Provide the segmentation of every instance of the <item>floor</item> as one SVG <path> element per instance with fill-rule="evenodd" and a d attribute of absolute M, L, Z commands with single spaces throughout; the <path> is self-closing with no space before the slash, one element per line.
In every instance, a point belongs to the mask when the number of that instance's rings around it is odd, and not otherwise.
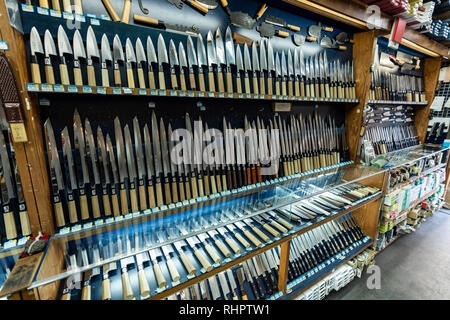
<path fill-rule="evenodd" d="M 394 300 L 423 299 L 450 299 L 450 210 L 443 209 L 420 225 L 416 232 L 402 236 L 375 257 L 376 265 L 380 267 L 381 281 L 380 289 L 368 289 L 366 284 L 368 279 L 371 275 L 364 272 L 361 278 L 357 278 L 339 291 L 331 293 L 326 299 L 335 300 Z"/>

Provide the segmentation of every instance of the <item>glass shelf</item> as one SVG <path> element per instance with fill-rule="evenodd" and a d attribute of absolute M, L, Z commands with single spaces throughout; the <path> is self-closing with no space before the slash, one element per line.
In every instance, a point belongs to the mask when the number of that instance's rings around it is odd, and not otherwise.
<path fill-rule="evenodd" d="M 22 246 L 17 246 L 12 248 L 0 250 L 0 290 L 5 282 L 23 250 L 24 246 L 25 245 L 20 245 Z"/>
<path fill-rule="evenodd" d="M 449 148 L 442 149 L 442 148 L 426 145 L 415 146 L 407 149 L 408 150 L 401 150 L 393 151 L 385 155 L 384 155 L 389 161 L 389 169 L 397 168 L 406 164 L 417 161 L 444 151 L 449 150 Z"/>

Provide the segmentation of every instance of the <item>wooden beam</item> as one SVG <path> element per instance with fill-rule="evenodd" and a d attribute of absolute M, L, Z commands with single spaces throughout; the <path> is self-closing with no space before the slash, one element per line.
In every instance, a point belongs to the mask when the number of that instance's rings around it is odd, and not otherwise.
<path fill-rule="evenodd" d="M 281 244 L 280 262 L 279 267 L 278 285 L 278 289 L 284 293 L 286 293 L 288 277 L 288 272 L 289 260 L 290 250 L 291 240 Z"/>
<path fill-rule="evenodd" d="M 409 27 L 406 27 L 405 32 L 403 38 L 407 41 L 401 43 L 406 46 L 412 46 L 411 48 L 418 51 L 423 50 L 425 54 L 436 57 L 436 54 L 445 57 L 449 57 L 449 50 L 446 46 L 431 39 L 423 34 L 420 33 Z M 434 56 L 432 53 L 435 53 Z M 427 51 L 431 53 L 427 53 Z"/>

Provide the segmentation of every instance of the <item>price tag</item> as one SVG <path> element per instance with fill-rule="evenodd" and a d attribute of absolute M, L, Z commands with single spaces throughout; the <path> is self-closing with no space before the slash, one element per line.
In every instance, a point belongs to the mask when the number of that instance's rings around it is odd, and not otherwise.
<path fill-rule="evenodd" d="M 7 249 L 14 247 L 17 245 L 17 239 L 13 239 L 15 240 L 10 240 L 4 243 L 4 248 Z"/>
<path fill-rule="evenodd" d="M 78 87 L 73 85 L 68 85 L 70 86 L 67 86 L 68 93 L 78 93 Z"/>
<path fill-rule="evenodd" d="M 41 7 L 37 7 L 36 10 L 37 8 L 37 13 L 43 15 L 49 15 L 49 9 Z"/>
<path fill-rule="evenodd" d="M 196 200 L 194 199 L 190 199 L 189 202 L 189 204 L 195 204 L 196 202 Z"/>
<path fill-rule="evenodd" d="M 125 94 L 132 94 L 133 93 L 133 89 L 131 88 L 123 88 L 124 95 Z"/>
<path fill-rule="evenodd" d="M 140 214 L 140 212 L 138 211 L 136 211 L 132 213 L 132 216 L 133 218 L 139 216 Z"/>
<path fill-rule="evenodd" d="M 84 22 L 82 23 L 86 22 L 85 16 L 79 14 L 75 14 L 75 20 L 80 22 Z"/>
<path fill-rule="evenodd" d="M 53 86 L 50 84 L 41 84 L 41 91 L 44 92 L 53 92 Z"/>
<path fill-rule="evenodd" d="M 161 96 L 166 96 L 167 95 L 166 90 L 161 90 L 163 89 L 159 90 L 158 91 L 158 95 Z"/>
<path fill-rule="evenodd" d="M 244 97 L 245 96 L 241 93 L 239 93 L 238 96 L 238 98 L 243 99 Z"/>
<path fill-rule="evenodd" d="M 253 96 L 249 93 L 246 93 L 245 97 L 248 99 L 251 99 L 252 97 Z"/>
<path fill-rule="evenodd" d="M 106 20 L 111 21 L 110 17 L 107 15 L 101 15 L 100 18 L 102 20 Z"/>
<path fill-rule="evenodd" d="M 98 219 L 100 220 L 97 220 L 94 222 L 95 226 L 102 225 L 103 225 L 104 221 L 103 219 Z"/>
<path fill-rule="evenodd" d="M 225 96 L 223 92 L 220 92 L 218 95 L 219 98 L 224 98 Z"/>
<path fill-rule="evenodd" d="M 188 97 L 195 97 L 195 92 L 191 91 L 188 91 Z"/>
<path fill-rule="evenodd" d="M 112 93 L 113 91 L 113 95 L 122 95 L 122 88 L 113 88 Z"/>
<path fill-rule="evenodd" d="M 234 97 L 233 93 L 228 93 L 227 97 L 230 98 L 234 98 Z"/>
<path fill-rule="evenodd" d="M 161 212 L 162 211 L 168 210 L 168 207 L 166 205 L 162 205 L 160 208 Z"/>
<path fill-rule="evenodd" d="M 56 10 L 50 9 L 50 16 L 53 17 L 57 18 L 61 18 L 62 16 L 61 12 Z"/>
<path fill-rule="evenodd" d="M 92 222 L 88 222 L 88 223 L 83 224 L 83 229 L 87 229 L 92 228 L 93 224 Z"/>
<path fill-rule="evenodd" d="M 80 231 L 82 227 L 81 224 L 79 224 L 74 226 L 71 228 L 72 233 L 73 232 Z"/>
<path fill-rule="evenodd" d="M 64 19 L 69 20 L 74 20 L 74 15 L 71 13 L 67 12 L 63 12 L 62 14 Z"/>
<path fill-rule="evenodd" d="M 34 7 L 32 5 L 26 4 L 21 4 L 21 8 L 23 12 L 32 12 L 30 13 L 34 12 Z"/>
<path fill-rule="evenodd" d="M 110 217 L 105 220 L 105 224 L 111 223 L 114 222 L 114 218 L 112 217 Z"/>
<path fill-rule="evenodd" d="M 158 207 L 155 207 L 151 209 L 152 214 L 153 213 L 156 213 L 160 211 Z"/>
<path fill-rule="evenodd" d="M 189 201 L 187 200 L 183 200 L 183 202 L 182 202 L 184 206 L 189 205 Z"/>
<path fill-rule="evenodd" d="M 178 94 L 177 90 L 171 90 L 170 92 L 170 96 L 178 96 Z"/>
<path fill-rule="evenodd" d="M 20 246 L 25 244 L 30 237 L 31 236 L 25 236 L 27 237 L 22 237 L 22 238 L 18 240 L 17 245 Z"/>
<path fill-rule="evenodd" d="M 54 92 L 59 93 L 63 93 L 65 92 L 65 88 L 64 85 L 56 84 L 52 86 L 54 87 L 53 88 Z"/>
<path fill-rule="evenodd" d="M 93 91 L 92 87 L 88 86 L 83 86 L 82 89 L 82 93 L 87 94 L 92 94 L 93 92 Z"/>
<path fill-rule="evenodd" d="M 92 18 L 91 17 L 90 22 L 91 25 L 100 26 L 100 20 L 96 18 Z"/>
<path fill-rule="evenodd" d="M 153 89 L 150 89 L 150 95 L 154 96 L 158 95 L 158 94 L 157 90 Z"/>
<path fill-rule="evenodd" d="M 115 221 L 123 221 L 124 219 L 125 218 L 121 215 L 116 217 L 115 216 Z"/>
<path fill-rule="evenodd" d="M 178 202 L 174 205 L 177 207 L 181 207 L 183 204 L 180 202 Z"/>
<path fill-rule="evenodd" d="M 185 97 L 186 96 L 186 92 L 183 90 L 179 91 L 178 90 L 178 95 L 181 97 Z"/>
<path fill-rule="evenodd" d="M 70 232 L 70 228 L 68 227 L 63 227 L 65 228 L 62 228 L 59 230 L 59 234 L 66 234 Z"/>
<path fill-rule="evenodd" d="M 106 87 L 97 87 L 97 94 L 105 95 L 107 94 L 107 90 Z"/>
<path fill-rule="evenodd" d="M 208 92 L 208 97 L 213 98 L 215 97 L 215 93 L 213 92 Z"/>

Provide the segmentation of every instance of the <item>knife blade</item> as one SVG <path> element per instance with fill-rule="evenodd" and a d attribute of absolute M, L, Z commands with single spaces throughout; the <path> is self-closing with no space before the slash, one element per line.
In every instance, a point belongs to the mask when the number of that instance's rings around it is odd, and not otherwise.
<path fill-rule="evenodd" d="M 250 55 L 248 45 L 246 44 L 244 44 L 244 74 L 245 78 L 244 80 L 245 86 L 245 90 L 246 94 L 250 94 L 250 85 L 248 73 L 251 72 L 252 72 L 252 67 Z"/>
<path fill-rule="evenodd" d="M 199 83 L 200 91 L 206 91 L 203 68 L 208 65 L 207 64 L 207 57 L 205 48 L 203 43 L 203 39 L 200 33 L 197 39 L 197 49 L 198 67 L 198 71 Z"/>
<path fill-rule="evenodd" d="M 290 49 L 288 49 L 287 58 L 288 74 L 287 72 L 288 84 L 288 92 L 289 96 L 294 96 L 294 90 L 293 81 L 295 80 L 294 69 L 292 58 L 292 53 Z"/>
<path fill-rule="evenodd" d="M 177 185 L 178 186 L 179 184 L 179 179 L 176 165 L 177 161 L 176 157 L 171 157 L 175 154 L 171 152 L 173 151 L 174 153 L 174 145 L 173 140 L 174 136 L 172 130 L 171 124 L 169 122 L 168 127 L 168 140 L 170 160 L 170 169 L 171 173 L 170 177 L 172 190 L 172 197 L 173 203 L 177 203 L 179 202 Z"/>
<path fill-rule="evenodd" d="M 93 217 L 98 219 L 100 217 L 101 213 L 99 202 L 97 189 L 100 184 L 100 177 L 98 169 L 98 161 L 97 152 L 96 148 L 92 129 L 88 117 L 85 120 L 85 135 L 86 145 L 85 143 L 86 156 L 87 162 L 91 165 L 88 165 L 88 171 L 90 176 L 91 196 L 91 203 L 92 207 Z"/>
<path fill-rule="evenodd" d="M 66 174 L 65 173 L 66 179 L 69 183 L 66 184 L 67 192 L 67 201 L 69 217 L 70 223 L 76 223 L 79 219 L 74 197 L 74 192 L 78 190 L 77 179 L 75 172 L 75 165 L 73 159 L 72 148 L 68 131 L 66 126 L 61 133 L 61 139 L 63 155 L 63 161 Z"/>
<path fill-rule="evenodd" d="M 147 52 L 148 72 L 149 84 L 149 88 L 153 90 L 157 88 L 156 87 L 153 68 L 153 64 L 157 64 L 158 63 L 156 54 L 153 43 L 150 36 L 148 36 L 147 39 L 146 46 Z"/>
<path fill-rule="evenodd" d="M 214 70 L 216 65 L 217 65 L 217 55 L 216 50 L 214 44 L 214 40 L 211 31 L 208 31 L 207 38 L 206 36 L 207 46 L 207 57 L 208 71 L 208 75 L 209 91 L 211 92 L 215 92 L 215 74 Z"/>
<path fill-rule="evenodd" d="M 111 186 L 111 196 L 113 213 L 114 217 L 118 216 L 122 213 L 120 213 L 119 201 L 117 193 L 117 190 L 120 189 L 119 175 L 118 173 L 116 159 L 113 148 L 111 139 L 109 133 L 106 136 L 106 148 L 109 159 L 109 163 L 111 166 L 111 170 L 113 179 L 113 183 Z"/>
<path fill-rule="evenodd" d="M 136 40 L 136 55 L 137 71 L 139 86 L 140 89 L 145 89 L 146 85 L 144 75 L 144 66 L 147 62 L 147 60 L 144 48 L 142 43 L 139 37 Z"/>
<path fill-rule="evenodd" d="M 185 143 L 184 148 L 187 152 L 183 156 L 184 160 L 186 177 L 185 186 L 186 196 L 189 200 L 191 196 L 190 190 L 192 190 L 192 198 L 196 199 L 199 195 L 204 196 L 203 178 L 201 172 L 200 164 L 203 159 L 196 159 L 196 157 L 201 157 L 201 141 L 198 141 L 199 137 L 196 138 L 193 134 L 190 117 L 188 113 L 186 113 L 185 118 L 185 123 L 189 136 L 184 142 Z M 197 123 L 195 129 L 197 130 L 196 135 L 199 135 L 201 128 L 197 128 Z M 195 162 L 199 164 L 197 168 L 194 166 Z M 188 182 L 190 176 L 190 187 Z"/>
<path fill-rule="evenodd" d="M 172 198 L 170 190 L 170 180 L 169 178 L 171 174 L 170 170 L 169 159 L 169 153 L 168 149 L 166 131 L 163 118 L 161 116 L 159 126 L 160 134 L 161 152 L 163 165 L 164 181 L 164 185 L 165 205 L 172 203 Z"/>
<path fill-rule="evenodd" d="M 108 67 L 108 61 L 112 62 L 113 61 L 112 54 L 108 38 L 104 33 L 101 40 L 101 64 L 102 82 L 102 86 L 107 87 L 111 86 L 110 85 Z"/>
<path fill-rule="evenodd" d="M 95 77 L 95 71 L 93 63 L 93 58 L 95 58 L 100 59 L 100 55 L 95 34 L 92 28 L 92 26 L 89 26 L 87 31 L 86 40 L 87 63 L 87 67 L 88 85 L 91 86 L 95 86 L 97 85 Z"/>
<path fill-rule="evenodd" d="M 155 193 L 153 179 L 155 172 L 153 161 L 152 145 L 151 143 L 150 132 L 146 123 L 144 129 L 144 134 L 145 154 L 147 174 L 147 183 L 148 201 L 150 208 L 156 207 Z"/>
<path fill-rule="evenodd" d="M 177 52 L 174 41 L 171 39 L 169 42 L 169 53 L 170 69 L 171 85 L 173 90 L 178 90 L 178 82 L 176 74 L 176 67 L 179 67 L 179 62 Z"/>
<path fill-rule="evenodd" d="M 188 59 L 189 71 L 190 89 L 195 91 L 197 87 L 196 85 L 195 76 L 195 67 L 199 67 L 199 74 L 200 72 L 201 66 L 198 66 L 198 63 L 197 56 L 191 36 L 188 36 L 187 41 L 187 55 Z"/>
<path fill-rule="evenodd" d="M 280 59 L 278 51 L 275 55 L 275 93 L 277 96 L 281 95 L 280 87 L 281 73 L 281 66 Z"/>
<path fill-rule="evenodd" d="M 226 72 L 227 86 L 227 90 L 230 94 L 234 92 L 233 87 L 232 72 L 231 65 L 236 65 L 235 53 L 232 34 L 231 29 L 227 27 L 225 35 L 225 54 L 227 67 Z"/>
<path fill-rule="evenodd" d="M 223 66 L 227 66 L 225 55 L 225 51 L 224 44 L 221 33 L 220 29 L 219 27 L 216 31 L 215 36 L 215 44 L 216 44 L 215 48 L 217 60 L 217 70 L 218 86 L 219 92 L 225 92 L 225 90 L 223 78 Z"/>
<path fill-rule="evenodd" d="M 136 55 L 134 51 L 133 45 L 129 37 L 126 40 L 125 50 L 126 64 L 127 82 L 128 88 L 130 88 L 134 89 L 135 87 L 135 82 L 133 69 L 134 63 L 135 65 L 137 61 L 136 59 Z"/>
<path fill-rule="evenodd" d="M 52 36 L 48 28 L 45 32 L 44 36 L 44 40 L 45 62 L 45 67 L 46 83 L 51 84 L 55 84 L 55 79 L 52 64 L 52 56 L 57 56 L 56 47 Z"/>
<path fill-rule="evenodd" d="M 125 62 L 125 57 L 123 51 L 123 47 L 120 39 L 117 33 L 114 37 L 113 42 L 113 56 L 114 70 L 114 74 L 115 86 L 119 87 L 122 85 L 120 69 L 120 64 L 124 62 Z"/>
<path fill-rule="evenodd" d="M 235 53 L 236 59 L 237 72 L 236 75 L 236 81 L 237 93 L 240 94 L 242 93 L 241 74 L 241 72 L 243 72 L 244 71 L 243 62 L 240 46 L 238 45 L 236 45 L 236 55 Z"/>
<path fill-rule="evenodd" d="M 252 76 L 253 80 L 253 93 L 255 94 L 259 94 L 258 81 L 257 72 L 260 72 L 260 76 L 261 78 L 261 73 L 259 63 L 258 52 L 256 46 L 256 42 L 253 42 L 252 47 L 252 62 L 253 72 Z"/>
<path fill-rule="evenodd" d="M 161 151 L 161 147 L 159 135 L 158 124 L 155 113 L 152 111 L 152 120 L 151 124 L 152 130 L 152 140 L 153 152 L 155 163 L 155 180 L 156 202 L 157 206 L 159 207 L 163 205 L 164 201 L 162 193 L 161 178 L 162 172 Z"/>
<path fill-rule="evenodd" d="M 125 214 L 129 212 L 128 193 L 129 178 L 128 174 L 128 170 L 126 160 L 126 153 L 122 129 L 119 118 L 117 116 L 114 120 L 114 129 L 115 135 L 117 156 L 119 168 L 120 184 L 120 192 L 121 214 Z"/>
<path fill-rule="evenodd" d="M 58 30 L 57 38 L 58 46 L 58 50 L 60 58 L 59 64 L 61 83 L 64 85 L 69 85 L 70 83 L 68 71 L 66 62 L 65 55 L 73 55 L 72 48 L 70 44 L 69 40 L 65 31 L 61 25 L 59 25 Z"/>
<path fill-rule="evenodd" d="M 165 91 L 166 87 L 164 69 L 164 65 L 162 64 L 169 64 L 169 60 L 166 47 L 164 38 L 163 38 L 162 34 L 159 34 L 158 39 L 157 45 L 158 55 L 158 60 L 159 72 L 158 70 L 159 88 Z"/>
<path fill-rule="evenodd" d="M 299 97 L 300 96 L 300 82 L 301 78 L 300 57 L 299 57 L 301 49 L 299 48 L 295 48 L 294 51 L 294 58 L 293 56 L 294 62 L 293 60 L 294 66 L 294 76 L 295 96 Z"/>
<path fill-rule="evenodd" d="M 78 29 L 77 29 L 74 34 L 73 38 L 74 68 L 74 79 L 75 85 L 82 86 L 83 84 L 83 80 L 81 70 L 80 58 L 86 59 L 86 53 L 82 38 L 80 33 Z"/>
<path fill-rule="evenodd" d="M 188 68 L 188 64 L 185 50 L 182 42 L 181 41 L 179 42 L 178 53 L 180 64 L 180 82 L 181 90 L 186 91 L 187 89 L 185 75 L 185 68 Z"/>
<path fill-rule="evenodd" d="M 33 83 L 42 84 L 40 70 L 39 66 L 39 62 L 38 58 L 36 54 L 38 53 L 40 54 L 44 54 L 44 50 L 41 39 L 37 30 L 34 26 L 31 30 L 30 35 L 31 60 L 30 68 L 31 68 L 32 79 Z"/>
<path fill-rule="evenodd" d="M 265 85 L 265 74 L 268 70 L 268 64 L 266 50 L 266 42 L 269 42 L 262 39 L 260 43 L 260 90 L 261 94 L 265 95 L 266 94 Z"/>
<path fill-rule="evenodd" d="M 109 193 L 109 189 L 111 184 L 109 158 L 108 158 L 106 146 L 102 130 L 99 126 L 97 129 L 97 143 L 99 151 L 98 152 L 98 161 L 100 165 L 100 180 L 102 183 L 102 197 L 103 209 L 105 216 L 109 216 L 112 214 Z"/>
<path fill-rule="evenodd" d="M 133 127 L 134 139 L 136 155 L 136 159 L 138 171 L 137 182 L 138 180 L 139 200 L 139 207 L 141 211 L 148 209 L 146 196 L 145 181 L 147 180 L 145 158 L 143 149 L 142 144 L 141 131 L 138 119 L 136 116 L 133 120 Z"/>

